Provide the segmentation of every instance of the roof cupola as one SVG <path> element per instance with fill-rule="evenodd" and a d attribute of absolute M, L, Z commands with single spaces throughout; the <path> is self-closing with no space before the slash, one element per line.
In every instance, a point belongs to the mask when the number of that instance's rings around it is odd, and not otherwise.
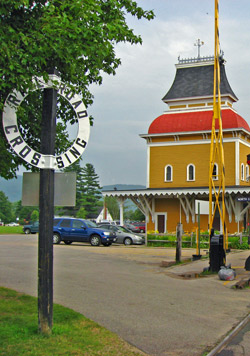
<path fill-rule="evenodd" d="M 170 110 L 173 109 L 194 109 L 195 107 L 200 108 L 203 106 L 208 106 L 211 108 L 213 102 L 214 64 L 214 56 L 204 57 L 199 56 L 196 58 L 178 59 L 178 64 L 176 64 L 176 74 L 173 83 L 171 87 L 162 100 L 169 105 Z M 222 54 L 220 58 L 220 66 L 221 86 L 220 86 L 222 106 L 232 106 L 238 99 L 228 82 L 225 70 L 225 61 Z"/>

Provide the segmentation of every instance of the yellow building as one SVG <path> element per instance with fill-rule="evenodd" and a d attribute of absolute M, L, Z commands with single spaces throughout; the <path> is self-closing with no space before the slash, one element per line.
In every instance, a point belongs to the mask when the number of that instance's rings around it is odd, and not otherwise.
<path fill-rule="evenodd" d="M 163 233 L 175 231 L 177 224 L 181 221 L 184 231 L 194 231 L 197 226 L 198 202 L 200 207 L 200 219 L 201 229 L 208 230 L 209 219 L 208 212 L 209 188 L 209 161 L 213 107 L 213 78 L 214 62 L 213 57 L 205 57 L 201 58 L 180 60 L 176 67 L 176 74 L 172 86 L 162 100 L 168 105 L 169 109 L 153 121 L 150 126 L 147 134 L 139 135 L 146 140 L 147 150 L 147 190 L 103 192 L 104 195 L 115 196 L 120 201 L 121 221 L 123 214 L 123 201 L 128 198 L 132 200 L 146 216 L 147 230 L 156 230 Z M 226 226 L 229 233 L 241 232 L 248 220 L 248 210 L 250 203 L 250 196 L 248 201 L 249 181 L 249 168 L 246 157 L 250 152 L 250 129 L 247 123 L 233 108 L 233 104 L 238 100 L 231 88 L 226 77 L 224 58 L 220 57 L 221 83 L 221 108 L 225 162 L 225 184 Z M 215 230 L 221 230 L 219 214 L 214 221 Z M 214 165 L 214 180 L 218 169 L 218 164 Z"/>

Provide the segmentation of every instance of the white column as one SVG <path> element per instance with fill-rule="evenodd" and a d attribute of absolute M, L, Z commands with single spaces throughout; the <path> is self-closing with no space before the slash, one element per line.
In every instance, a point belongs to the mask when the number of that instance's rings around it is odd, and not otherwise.
<path fill-rule="evenodd" d="M 239 163 L 239 143 L 238 139 L 235 143 L 235 184 L 238 185 L 240 184 L 240 180 Z"/>
<path fill-rule="evenodd" d="M 124 215 L 123 217 L 124 213 L 124 200 L 123 198 L 119 198 L 120 215 L 120 225 L 124 225 Z"/>

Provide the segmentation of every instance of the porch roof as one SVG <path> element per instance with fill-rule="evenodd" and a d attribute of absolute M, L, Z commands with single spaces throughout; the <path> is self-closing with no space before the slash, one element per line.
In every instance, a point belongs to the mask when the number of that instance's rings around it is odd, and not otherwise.
<path fill-rule="evenodd" d="M 135 190 L 112 190 L 102 191 L 102 196 L 111 196 L 119 198 L 127 198 L 144 196 L 145 197 L 165 197 L 172 198 L 170 197 L 188 196 L 207 197 L 209 194 L 209 187 L 208 186 L 204 187 L 189 187 L 167 188 L 150 188 Z M 236 195 L 234 196 L 240 195 L 247 196 L 250 192 L 250 186 L 242 186 L 236 185 L 238 186 L 225 186 L 225 194 L 228 195 Z"/>

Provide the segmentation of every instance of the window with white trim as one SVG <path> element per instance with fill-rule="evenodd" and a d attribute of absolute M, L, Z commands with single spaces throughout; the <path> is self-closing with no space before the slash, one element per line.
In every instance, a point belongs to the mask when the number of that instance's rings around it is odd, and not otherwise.
<path fill-rule="evenodd" d="M 246 180 L 249 180 L 249 167 L 250 166 L 246 165 Z"/>
<path fill-rule="evenodd" d="M 214 163 L 212 175 L 212 179 L 214 180 L 218 180 L 218 164 L 216 163 Z"/>
<path fill-rule="evenodd" d="M 171 165 L 167 165 L 165 168 L 165 182 L 171 182 L 173 179 L 173 169 Z"/>
<path fill-rule="evenodd" d="M 189 164 L 187 167 L 187 181 L 194 181 L 195 179 L 195 166 L 193 164 Z"/>
<path fill-rule="evenodd" d="M 241 179 L 243 182 L 245 178 L 244 177 L 245 167 L 244 169 L 244 165 L 242 162 L 241 167 Z"/>

